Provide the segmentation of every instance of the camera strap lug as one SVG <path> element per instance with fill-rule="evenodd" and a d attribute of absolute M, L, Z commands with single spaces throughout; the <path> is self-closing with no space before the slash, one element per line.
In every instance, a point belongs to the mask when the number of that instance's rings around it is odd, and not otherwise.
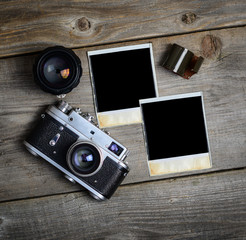
<path fill-rule="evenodd" d="M 58 97 L 56 98 L 62 99 L 66 97 L 66 94 L 61 94 L 56 96 Z"/>
<path fill-rule="evenodd" d="M 66 179 L 74 184 L 76 184 L 76 181 L 71 177 L 67 175 L 64 175 L 64 176 Z"/>
<path fill-rule="evenodd" d="M 79 114 L 80 116 L 82 113 L 82 112 L 80 108 L 75 108 L 75 112 Z"/>

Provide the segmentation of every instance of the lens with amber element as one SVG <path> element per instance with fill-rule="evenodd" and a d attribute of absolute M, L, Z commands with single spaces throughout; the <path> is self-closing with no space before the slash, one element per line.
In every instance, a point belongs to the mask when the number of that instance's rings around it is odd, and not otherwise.
<path fill-rule="evenodd" d="M 79 84 L 80 78 L 82 74 L 81 62 L 77 55 L 71 50 L 61 46 L 55 46 L 57 47 L 46 48 L 37 58 L 34 67 L 34 76 L 36 81 L 41 88 L 45 91 L 56 95 L 65 94 L 69 92 Z"/>

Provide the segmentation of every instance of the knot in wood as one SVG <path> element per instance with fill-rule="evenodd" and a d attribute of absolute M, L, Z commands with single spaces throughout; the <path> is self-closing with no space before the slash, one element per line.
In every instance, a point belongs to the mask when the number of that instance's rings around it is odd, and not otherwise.
<path fill-rule="evenodd" d="M 202 50 L 202 53 L 205 58 L 220 58 L 221 54 L 222 44 L 221 40 L 219 38 L 212 35 L 207 35 L 203 38 L 201 46 Z"/>
<path fill-rule="evenodd" d="M 187 24 L 191 24 L 195 21 L 197 17 L 195 13 L 190 12 L 185 14 L 182 16 L 182 21 Z"/>
<path fill-rule="evenodd" d="M 86 31 L 90 29 L 91 25 L 89 21 L 86 17 L 83 17 L 79 19 L 78 18 L 77 23 L 78 29 L 81 31 Z"/>

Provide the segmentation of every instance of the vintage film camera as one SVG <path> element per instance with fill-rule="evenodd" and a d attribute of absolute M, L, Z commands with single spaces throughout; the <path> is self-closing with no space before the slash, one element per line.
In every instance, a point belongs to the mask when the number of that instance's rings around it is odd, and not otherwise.
<path fill-rule="evenodd" d="M 24 142 L 25 146 L 33 155 L 41 157 L 56 167 L 64 173 L 66 178 L 72 182 L 76 182 L 86 188 L 95 199 L 100 200 L 109 199 L 123 180 L 129 171 L 128 165 L 124 161 L 128 154 L 128 149 L 126 148 L 95 125 L 90 115 L 81 113 L 80 109 L 74 109 L 64 101 L 60 101 L 57 105 L 51 105 L 41 117 L 41 120 L 28 138 Z"/>

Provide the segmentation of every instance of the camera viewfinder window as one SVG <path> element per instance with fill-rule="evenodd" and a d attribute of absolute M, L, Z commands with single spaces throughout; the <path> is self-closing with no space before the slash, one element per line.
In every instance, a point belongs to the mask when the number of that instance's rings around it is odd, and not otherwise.
<path fill-rule="evenodd" d="M 117 145 L 115 142 L 112 142 L 108 148 L 109 150 L 118 156 L 122 153 L 123 150 L 124 149 Z"/>

